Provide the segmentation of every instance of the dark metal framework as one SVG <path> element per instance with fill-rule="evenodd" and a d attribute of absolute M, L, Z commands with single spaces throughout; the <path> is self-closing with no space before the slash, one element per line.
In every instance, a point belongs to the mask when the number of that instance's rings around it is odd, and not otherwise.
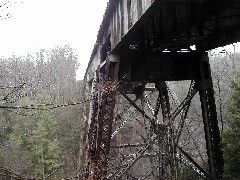
<path fill-rule="evenodd" d="M 167 54 L 168 60 L 179 59 L 182 55 L 189 62 L 191 57 L 195 63 L 194 67 L 187 67 L 190 69 L 196 69 L 194 73 L 189 73 L 185 76 L 193 80 L 194 84 L 192 84 L 187 96 L 182 103 L 179 104 L 175 111 L 171 112 L 171 108 L 169 98 L 169 90 L 167 84 L 163 81 L 156 82 L 154 90 L 158 92 L 158 96 L 155 108 L 152 111 L 152 116 L 143 108 L 149 105 L 148 99 L 144 95 L 145 89 L 145 83 L 132 84 L 123 80 L 119 81 L 117 74 L 119 67 L 119 56 L 112 54 L 108 55 L 106 63 L 96 71 L 96 78 L 94 83 L 93 92 L 96 97 L 92 104 L 91 119 L 88 133 L 86 153 L 87 153 L 85 176 L 86 179 L 103 179 L 108 177 L 108 179 L 122 179 L 139 159 L 144 157 L 148 151 L 152 157 L 155 152 L 154 147 L 158 149 L 157 161 L 150 158 L 150 163 L 152 167 L 150 173 L 154 179 L 178 179 L 179 164 L 183 160 L 177 156 L 181 152 L 197 171 L 198 170 L 203 178 L 212 179 L 221 179 L 222 175 L 223 161 L 220 146 L 220 137 L 214 99 L 211 76 L 207 53 L 203 52 L 190 52 L 177 54 L 175 53 Z M 197 92 L 199 92 L 202 110 L 209 169 L 205 170 L 178 145 L 180 135 L 183 124 L 177 130 L 174 121 L 179 114 L 183 115 L 181 123 L 184 123 L 191 100 Z M 122 117 L 123 113 L 115 114 L 115 106 L 118 93 L 120 94 L 141 114 L 145 121 L 149 121 L 144 125 L 149 127 L 149 140 L 139 144 L 120 144 L 121 140 L 112 138 L 121 130 L 122 126 L 115 127 L 118 118 Z M 110 165 L 112 156 L 116 156 L 116 152 L 111 152 L 111 141 L 117 148 L 136 147 L 142 147 L 135 153 L 134 157 L 126 161 L 122 161 L 122 165 L 117 170 L 111 171 Z M 164 59 L 166 54 L 154 54 L 160 59 Z M 126 93 L 135 94 L 136 99 L 132 100 Z M 151 59 L 147 58 L 154 65 L 156 56 Z M 140 99 L 141 101 L 140 106 L 135 102 Z M 161 109 L 162 120 L 158 118 Z M 155 76 L 158 77 L 158 71 L 156 71 Z M 178 71 L 175 72 L 177 76 Z M 146 70 L 148 72 L 153 72 Z"/>
<path fill-rule="evenodd" d="M 81 140 L 83 150 L 80 155 L 86 154 L 86 158 L 81 159 L 81 168 L 85 171 L 80 175 L 86 179 L 177 179 L 180 172 L 179 168 L 182 163 L 194 169 L 203 179 L 222 179 L 223 167 L 223 160 L 220 145 L 220 137 L 210 69 L 208 55 L 205 51 L 220 46 L 235 42 L 240 39 L 240 2 L 236 0 L 142 0 L 135 1 L 127 0 L 110 0 L 97 38 L 97 42 L 94 48 L 85 77 L 86 85 L 85 93 L 96 98 L 89 105 L 88 113 L 85 105 L 83 120 Z M 191 101 L 197 92 L 199 92 L 205 136 L 206 148 L 208 162 L 206 168 L 202 167 L 180 144 L 180 138 L 184 129 Z M 187 97 L 179 104 L 168 86 L 167 81 L 181 81 L 188 80 L 192 81 Z M 140 133 L 133 127 L 142 140 L 136 139 L 132 142 L 126 134 L 133 131 L 124 132 L 131 118 L 135 118 L 144 130 Z M 146 91 L 157 92 L 157 99 L 152 103 L 148 96 Z M 145 168 L 141 174 L 136 174 L 135 166 L 140 166 L 141 162 L 145 162 Z M 128 108 L 117 101 L 119 96 L 123 97 L 129 104 Z M 175 102 L 177 107 L 173 112 L 171 102 Z M 145 87 L 149 83 L 154 83 L 155 87 Z M 179 123 L 175 122 L 177 116 L 181 117 Z M 130 118 L 124 118 L 127 110 Z M 189 49 L 194 44 L 197 50 Z M 123 110 L 119 112 L 119 105 Z M 127 138 L 129 142 L 122 142 Z M 135 108 L 133 113 L 130 107 Z M 125 152 L 131 153 L 126 156 Z M 134 100 L 131 95 L 135 95 Z M 89 114 L 89 119 L 85 118 Z"/>

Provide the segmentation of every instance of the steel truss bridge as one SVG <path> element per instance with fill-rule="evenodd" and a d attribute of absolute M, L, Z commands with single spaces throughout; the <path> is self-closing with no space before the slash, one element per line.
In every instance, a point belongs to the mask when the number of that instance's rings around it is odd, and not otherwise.
<path fill-rule="evenodd" d="M 176 180 L 182 175 L 181 166 L 190 167 L 203 179 L 210 179 L 215 180 L 222 179 L 223 169 L 223 159 L 220 147 L 220 138 L 213 87 L 207 50 L 240 41 L 240 0 L 110 0 L 107 7 L 85 75 L 85 92 L 84 96 L 86 101 L 83 110 L 81 133 L 80 171 L 79 178 L 88 180 L 105 179 L 149 179 Z M 192 98 L 198 98 L 201 111 L 201 124 L 204 143 L 196 137 L 191 136 L 195 130 L 189 126 L 196 119 L 188 119 L 188 112 Z M 185 99 L 180 100 L 174 92 L 171 82 L 189 80 L 190 86 Z M 196 147 L 195 151 L 188 151 L 187 142 Z M 200 147 L 204 146 L 205 154 L 201 156 Z"/>

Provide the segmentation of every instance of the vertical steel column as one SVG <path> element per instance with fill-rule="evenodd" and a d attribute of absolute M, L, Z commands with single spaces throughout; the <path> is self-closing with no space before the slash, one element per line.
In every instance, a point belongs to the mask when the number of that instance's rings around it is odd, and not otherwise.
<path fill-rule="evenodd" d="M 162 149 L 162 153 L 168 154 L 164 156 L 166 157 L 159 158 L 162 160 L 160 168 L 160 175 L 159 179 L 176 179 L 175 173 L 176 165 L 176 156 L 175 154 L 176 150 L 174 134 L 174 130 L 173 123 L 170 116 L 170 104 L 169 99 L 167 86 L 165 82 L 160 82 L 156 84 L 156 88 L 158 89 L 160 98 L 160 102 L 162 111 L 163 119 L 163 127 L 166 126 L 167 130 L 168 131 L 165 131 L 167 135 L 162 132 L 157 132 L 160 134 L 161 133 L 161 136 L 163 137 L 159 137 L 159 140 L 162 138 L 162 142 L 163 141 L 160 145 Z"/>
<path fill-rule="evenodd" d="M 119 57 L 112 54 L 108 54 L 105 66 L 99 67 L 96 73 L 96 77 L 95 92 L 97 96 L 97 99 L 94 99 L 90 126 L 88 135 L 87 152 L 86 156 L 87 158 L 87 170 L 88 172 L 85 178 L 89 180 L 94 180 L 103 179 L 107 174 L 108 162 L 110 147 L 110 143 L 112 131 L 112 124 L 114 112 L 116 97 L 118 76 L 119 62 Z"/>
<path fill-rule="evenodd" d="M 223 167 L 223 160 L 222 153 L 220 145 L 220 134 L 218 124 L 214 94 L 213 86 L 209 62 L 208 55 L 207 53 L 203 53 L 201 58 L 200 60 L 200 64 L 201 80 L 199 90 L 201 104 L 203 120 L 205 133 L 206 142 L 208 158 L 209 169 L 210 179 L 218 180 L 222 179 Z"/>
<path fill-rule="evenodd" d="M 99 67 L 96 72 L 96 77 L 93 84 L 91 89 L 93 94 L 95 94 L 97 98 L 93 99 L 93 101 L 90 108 L 91 108 L 89 116 L 90 121 L 88 122 L 89 128 L 87 137 L 86 142 L 86 172 L 84 176 L 84 179 L 93 179 L 95 178 L 96 166 L 97 162 L 96 155 L 96 149 L 97 143 L 96 145 L 97 137 L 97 128 L 98 126 L 97 121 L 99 102 L 99 95 L 100 89 L 99 78 L 100 80 L 99 73 Z"/>

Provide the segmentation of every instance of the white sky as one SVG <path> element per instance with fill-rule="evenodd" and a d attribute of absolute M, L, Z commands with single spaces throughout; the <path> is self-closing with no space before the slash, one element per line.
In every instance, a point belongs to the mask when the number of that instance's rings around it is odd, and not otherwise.
<path fill-rule="evenodd" d="M 24 0 L 24 3 L 15 4 L 9 10 L 13 17 L 5 20 L 0 20 L 0 56 L 9 56 L 13 54 L 20 55 L 26 55 L 28 52 L 33 53 L 42 48 L 50 48 L 56 45 L 63 45 L 68 44 L 75 49 L 78 55 L 81 66 L 80 67 L 77 74 L 77 79 L 83 79 L 86 68 L 94 45 L 96 41 L 97 35 L 106 7 L 108 0 Z M 0 12 L 0 15 L 6 12 Z M 1 4 L 4 0 L 0 0 Z"/>

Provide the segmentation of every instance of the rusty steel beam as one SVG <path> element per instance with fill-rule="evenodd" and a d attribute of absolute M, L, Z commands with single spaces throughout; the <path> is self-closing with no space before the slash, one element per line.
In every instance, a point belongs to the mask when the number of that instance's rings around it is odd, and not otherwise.
<path fill-rule="evenodd" d="M 117 56 L 112 54 L 108 54 L 106 58 L 106 63 L 102 69 L 99 67 L 96 73 L 95 92 L 97 99 L 94 99 L 93 103 L 91 119 L 87 142 L 86 163 L 87 164 L 86 169 L 87 172 L 84 179 L 95 180 L 102 179 L 107 175 L 108 159 L 110 148 L 110 143 L 112 132 L 112 126 L 114 113 L 114 109 L 116 100 L 117 84 L 118 76 L 117 76 L 119 60 Z"/>

